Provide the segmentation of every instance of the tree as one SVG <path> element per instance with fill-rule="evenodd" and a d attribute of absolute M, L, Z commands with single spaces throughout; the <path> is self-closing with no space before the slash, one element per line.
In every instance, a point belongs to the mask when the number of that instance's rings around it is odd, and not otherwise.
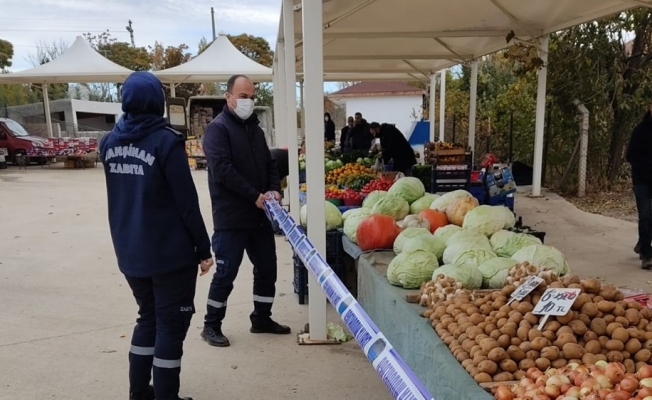
<path fill-rule="evenodd" d="M 4 72 L 6 68 L 12 66 L 12 59 L 14 55 L 14 47 L 12 43 L 6 40 L 0 39 L 0 72 Z"/>
<path fill-rule="evenodd" d="M 161 70 L 175 67 L 189 61 L 193 56 L 187 51 L 189 47 L 185 44 L 181 44 L 177 46 L 169 46 L 165 47 L 162 43 L 156 41 L 153 47 L 150 47 L 150 57 L 153 70 Z M 175 96 L 187 98 L 198 94 L 201 86 L 200 84 L 192 84 L 186 83 L 175 86 Z M 170 91 L 169 87 L 165 87 L 166 94 L 170 96 Z"/>
<path fill-rule="evenodd" d="M 83 36 L 95 50 L 111 61 L 126 68 L 136 71 L 147 71 L 151 69 L 152 61 L 150 54 L 147 48 L 143 47 L 134 47 L 129 43 L 119 41 L 111 35 L 109 29 L 101 34 L 95 35 L 88 33 L 83 34 Z"/>
<path fill-rule="evenodd" d="M 271 68 L 273 64 L 274 55 L 267 40 L 261 37 L 258 37 L 246 34 L 241 34 L 236 36 L 227 35 L 232 44 L 248 57 L 260 64 Z"/>
<path fill-rule="evenodd" d="M 29 53 L 27 60 L 34 66 L 34 67 L 45 64 L 59 57 L 68 47 L 67 43 L 60 39 L 59 41 L 53 40 L 52 42 L 40 41 L 36 43 L 36 53 Z M 48 84 L 48 99 L 51 100 L 63 99 L 68 97 L 69 84 Z M 39 101 L 43 101 L 43 97 L 42 92 L 38 92 L 38 97 Z"/>

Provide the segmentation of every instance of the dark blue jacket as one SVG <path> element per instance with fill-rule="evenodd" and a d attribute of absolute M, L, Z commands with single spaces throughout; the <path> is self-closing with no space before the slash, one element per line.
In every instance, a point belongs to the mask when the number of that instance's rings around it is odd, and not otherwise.
<path fill-rule="evenodd" d="M 652 115 L 648 110 L 643 119 L 636 127 L 632 133 L 631 138 L 626 153 L 626 160 L 631 164 L 632 180 L 634 185 L 648 185 L 652 184 Z"/>
<path fill-rule="evenodd" d="M 272 226 L 263 211 L 256 207 L 255 203 L 260 194 L 264 194 L 269 191 L 280 191 L 280 180 L 275 160 L 272 158 L 257 116 L 254 114 L 245 121 L 234 115 L 226 105 L 223 110 L 209 125 L 206 130 L 203 145 L 208 164 L 209 189 L 211 197 L 214 227 L 215 231 L 228 230 L 253 229 Z"/>
<path fill-rule="evenodd" d="M 197 267 L 200 260 L 211 258 L 209 238 L 200 212 L 197 192 L 190 172 L 183 137 L 170 128 L 164 118 L 164 96 L 161 82 L 153 75 L 146 72 L 136 72 L 129 76 L 122 87 L 122 108 L 124 113 L 112 131 L 101 140 L 99 147 L 106 178 L 110 230 L 120 270 L 129 277 L 149 277 L 172 272 L 185 267 Z"/>

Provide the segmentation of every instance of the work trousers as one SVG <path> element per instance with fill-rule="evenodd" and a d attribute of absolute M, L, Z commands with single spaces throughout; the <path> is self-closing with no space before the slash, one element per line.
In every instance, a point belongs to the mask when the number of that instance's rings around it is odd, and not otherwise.
<path fill-rule="evenodd" d="M 189 266 L 177 271 L 164 275 L 147 278 L 126 277 L 139 307 L 139 317 L 133 333 L 129 355 L 129 369 L 130 391 L 134 393 L 147 393 L 153 370 L 154 387 L 157 400 L 177 400 L 179 396 L 181 360 L 183 352 L 183 345 L 194 311 L 194 300 L 198 270 L 198 266 Z"/>
<path fill-rule="evenodd" d="M 645 259 L 652 258 L 652 248 L 651 244 L 652 240 L 652 184 L 635 184 L 633 188 L 635 196 L 639 219 L 638 226 L 640 253 L 641 257 Z"/>
<path fill-rule="evenodd" d="M 216 268 L 210 287 L 207 305 L 207 313 L 205 317 L 205 327 L 220 328 L 226 313 L 228 298 L 232 291 L 245 251 L 253 265 L 253 294 L 254 310 L 250 317 L 253 326 L 263 324 L 270 320 L 275 293 L 275 285 L 277 277 L 277 266 L 276 247 L 274 233 L 270 226 L 265 226 L 258 229 L 215 231 L 212 239 Z"/>

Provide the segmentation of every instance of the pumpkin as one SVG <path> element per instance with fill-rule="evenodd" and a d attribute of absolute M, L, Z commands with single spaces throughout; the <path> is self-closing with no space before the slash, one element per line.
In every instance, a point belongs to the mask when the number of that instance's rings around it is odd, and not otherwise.
<path fill-rule="evenodd" d="M 479 206 L 478 200 L 474 197 L 464 197 L 453 200 L 447 208 L 446 213 L 447 218 L 450 223 L 458 226 L 463 226 L 464 219 L 467 213 L 471 210 Z"/>
<path fill-rule="evenodd" d="M 427 209 L 417 214 L 421 217 L 425 219 L 429 222 L 429 227 L 432 234 L 439 228 L 448 225 L 448 220 L 446 214 L 442 212 L 432 209 Z"/>
<path fill-rule="evenodd" d="M 361 250 L 366 251 L 378 249 L 392 249 L 394 242 L 400 231 L 394 219 L 390 216 L 378 214 L 373 214 L 361 221 L 357 228 L 356 233 L 357 243 Z"/>

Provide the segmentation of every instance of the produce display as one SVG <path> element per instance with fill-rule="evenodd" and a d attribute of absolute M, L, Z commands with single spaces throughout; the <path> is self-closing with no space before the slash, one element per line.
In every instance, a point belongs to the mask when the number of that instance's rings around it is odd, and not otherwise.
<path fill-rule="evenodd" d="M 360 193 L 365 196 L 369 194 L 374 191 L 387 191 L 393 186 L 394 181 L 381 177 L 380 178 L 372 180 L 362 187 Z"/>
<path fill-rule="evenodd" d="M 326 177 L 326 184 L 348 185 L 353 182 L 354 179 L 361 176 L 366 176 L 370 179 L 368 182 L 376 177 L 374 171 L 369 168 L 357 163 L 350 163 L 340 167 L 336 168 L 327 172 Z"/>
<path fill-rule="evenodd" d="M 336 230 L 342 227 L 343 223 L 343 215 L 336 206 L 329 202 L 325 200 L 325 213 L 326 231 Z M 303 205 L 300 210 L 300 225 L 307 229 L 307 205 Z"/>

